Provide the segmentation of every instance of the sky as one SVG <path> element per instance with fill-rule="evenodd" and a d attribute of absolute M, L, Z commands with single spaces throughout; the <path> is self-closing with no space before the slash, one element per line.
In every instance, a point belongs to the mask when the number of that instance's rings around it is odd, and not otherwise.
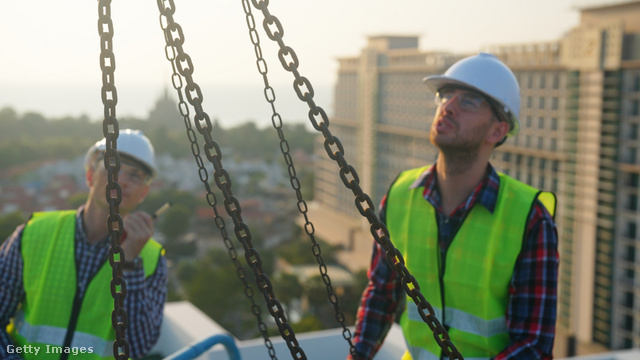
<path fill-rule="evenodd" d="M 596 4 L 616 3 L 621 1 L 565 0 L 270 0 L 269 11 L 279 19 L 284 29 L 284 42 L 298 54 L 300 73 L 309 79 L 314 88 L 316 103 L 332 115 L 332 90 L 340 57 L 356 56 L 366 44 L 368 35 L 419 35 L 419 49 L 427 51 L 475 52 L 486 46 L 556 40 L 579 23 L 579 7 Z M 37 112 L 48 118 L 86 115 L 95 120 L 101 120 L 103 109 L 100 92 L 102 82 L 99 61 L 98 6 L 95 0 L 68 0 L 61 2 L 41 1 L 5 1 L 0 12 L 0 33 L 3 37 L 0 52 L 0 108 L 11 107 L 20 113 Z M 205 111 L 224 125 L 251 120 L 269 123 L 270 109 L 264 99 L 262 78 L 258 73 L 253 46 L 250 41 L 242 1 L 175 0 L 174 20 L 183 27 L 185 41 L 184 50 L 193 60 L 195 82 L 202 87 Z M 164 43 L 156 0 L 112 0 L 111 7 L 114 33 L 113 44 L 116 62 L 115 81 L 118 97 L 116 115 L 145 118 L 167 87 L 171 92 L 171 66 L 164 54 Z M 263 14 L 254 8 L 253 12 L 269 71 L 269 80 L 275 90 L 277 106 L 284 120 L 305 121 L 307 108 L 294 95 L 292 74 L 283 70 L 277 57 L 277 47 L 264 32 L 262 26 Z"/>

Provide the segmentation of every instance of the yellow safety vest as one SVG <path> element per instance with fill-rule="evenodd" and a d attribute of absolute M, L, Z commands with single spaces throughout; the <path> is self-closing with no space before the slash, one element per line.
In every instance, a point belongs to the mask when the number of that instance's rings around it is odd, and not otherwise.
<path fill-rule="evenodd" d="M 540 191 L 500 173 L 500 184 L 497 202 L 493 214 L 481 205 L 474 206 L 456 234 L 446 253 L 445 269 L 441 271 L 440 262 L 441 253 L 438 241 L 438 230 L 435 208 L 423 198 L 423 187 L 410 189 L 410 185 L 428 168 L 424 167 L 403 172 L 392 186 L 386 204 L 386 223 L 394 246 L 403 254 L 406 265 L 412 275 L 416 278 L 422 293 L 433 307 L 439 320 L 449 328 L 448 333 L 452 341 L 465 359 L 489 359 L 508 346 L 509 338 L 505 317 L 509 298 L 508 288 L 516 261 L 521 250 L 529 213 Z M 441 350 L 428 327 L 421 318 L 413 301 L 407 297 L 407 308 L 400 320 L 409 351 L 402 359 L 429 360 L 440 360 Z M 555 196 L 547 192 L 541 199 L 552 213 L 555 208 Z"/>
<path fill-rule="evenodd" d="M 59 359 L 63 352 L 70 352 L 69 358 L 96 359 L 113 359 L 113 343 L 115 339 L 115 332 L 111 323 L 111 314 L 114 306 L 110 288 L 112 270 L 108 260 L 90 281 L 82 298 L 76 297 L 77 285 L 75 254 L 75 234 L 76 210 L 50 212 L 34 213 L 24 229 L 21 242 L 21 252 L 23 260 L 23 279 L 26 296 L 8 329 L 17 346 L 31 350 L 22 354 L 24 358 L 38 360 Z M 145 276 L 149 277 L 154 273 L 163 250 L 160 244 L 150 238 L 141 252 Z M 63 348 L 69 328 L 74 331 L 72 341 L 67 348 Z"/>

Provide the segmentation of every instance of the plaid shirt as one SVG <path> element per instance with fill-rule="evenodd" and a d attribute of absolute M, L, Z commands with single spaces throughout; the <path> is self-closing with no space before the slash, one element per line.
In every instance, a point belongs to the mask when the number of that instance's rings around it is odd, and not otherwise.
<path fill-rule="evenodd" d="M 516 263 L 509 287 L 510 296 L 506 315 L 506 320 L 510 338 L 509 345 L 493 359 L 499 360 L 510 359 L 551 359 L 555 329 L 557 293 L 557 270 L 558 266 L 557 235 L 555 224 L 549 213 L 537 199 L 529 216 L 523 247 Z M 391 269 L 384 257 L 384 251 L 379 244 L 375 243 L 370 268 L 368 273 L 370 281 L 364 292 L 358 313 L 354 339 L 359 359 L 372 359 L 381 345 L 393 321 L 400 304 L 404 303 L 405 295 L 396 272 Z M 478 204 L 493 212 L 496 205 L 500 179 L 493 167 L 488 164 L 486 177 L 474 190 L 471 195 L 448 216 L 442 212 L 441 200 L 437 185 L 435 165 L 421 175 L 411 187 L 424 187 L 423 196 L 435 209 L 437 216 L 439 243 L 443 260 L 451 242 L 472 208 Z M 385 222 L 385 196 L 380 207 L 380 219 Z"/>
<path fill-rule="evenodd" d="M 135 358 L 140 357 L 149 351 L 158 339 L 163 316 L 163 310 L 166 297 L 167 271 L 166 259 L 162 255 L 154 274 L 145 279 L 144 269 L 140 269 L 123 273 L 127 286 L 127 295 L 125 299 L 125 309 L 128 316 L 129 323 L 126 333 L 126 338 L 130 346 L 130 357 Z M 21 225 L 5 243 L 0 248 L 0 359 L 23 359 L 17 354 L 10 354 L 6 353 L 8 345 L 13 345 L 13 341 L 9 336 L 6 330 L 10 318 L 14 316 L 18 305 L 25 299 L 25 293 L 23 281 L 23 264 L 20 247 L 22 232 L 25 225 Z M 83 206 L 76 212 L 75 253 L 78 290 L 83 295 L 90 281 L 107 259 L 110 246 L 109 237 L 93 245 L 88 243 L 83 226 L 82 218 Z"/>

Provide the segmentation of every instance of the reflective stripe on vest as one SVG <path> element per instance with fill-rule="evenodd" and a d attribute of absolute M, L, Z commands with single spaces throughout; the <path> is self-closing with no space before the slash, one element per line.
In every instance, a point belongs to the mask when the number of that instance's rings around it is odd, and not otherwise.
<path fill-rule="evenodd" d="M 76 211 L 56 211 L 58 212 L 35 213 L 25 227 L 22 235 L 21 250 L 24 265 L 23 270 L 23 279 L 26 296 L 22 304 L 21 313 L 17 314 L 14 326 L 9 326 L 10 332 L 18 346 L 29 345 L 40 347 L 42 351 L 38 354 L 24 354 L 26 359 L 43 359 L 42 355 L 50 347 L 59 347 L 64 345 L 65 336 L 74 312 L 78 313 L 73 340 L 71 346 L 81 348 L 92 348 L 92 352 L 82 354 L 83 358 L 90 359 L 112 358 L 115 333 L 111 323 L 111 316 L 113 305 L 110 288 L 112 273 L 110 264 L 107 260 L 90 281 L 78 308 L 73 309 L 77 286 L 75 264 L 75 233 Z M 150 238 L 141 252 L 145 276 L 149 277 L 154 273 L 162 252 L 162 246 Z"/>
<path fill-rule="evenodd" d="M 507 332 L 507 329 L 505 316 L 501 316 L 493 319 L 487 320 L 459 310 L 448 307 L 445 310 L 445 319 L 447 319 L 447 325 L 454 328 L 462 330 L 469 333 L 481 336 L 495 336 Z M 423 321 L 416 306 L 408 306 L 406 311 L 408 312 L 408 318 L 418 322 Z M 442 309 L 433 307 L 437 319 L 442 319 Z"/>
<path fill-rule="evenodd" d="M 495 355 L 509 343 L 505 317 L 508 300 L 508 287 L 514 266 L 521 249 L 529 211 L 539 191 L 501 174 L 498 198 L 493 214 L 479 204 L 472 209 L 458 231 L 447 252 L 446 267 L 442 279 L 444 291 L 440 289 L 439 265 L 440 253 L 435 209 L 423 197 L 423 187 L 409 189 L 410 185 L 425 171 L 426 167 L 403 172 L 392 186 L 387 201 L 386 219 L 392 242 L 404 256 L 406 266 L 416 278 L 422 293 L 436 310 L 438 319 L 449 327 L 449 334 L 453 342 L 465 358 L 487 358 Z M 412 301 L 408 301 L 407 310 L 402 316 L 401 323 L 409 349 L 416 358 L 428 358 L 424 353 L 430 353 L 438 359 L 441 351 L 430 331 L 417 312 Z M 446 311 L 442 318 L 442 307 Z"/>
<path fill-rule="evenodd" d="M 14 320 L 15 330 L 23 339 L 27 339 L 30 344 L 36 343 L 41 345 L 33 345 L 41 347 L 38 353 L 37 359 L 42 359 L 45 354 L 57 354 L 47 345 L 63 343 L 68 329 L 45 325 L 35 326 L 30 324 L 24 320 L 24 313 L 19 310 Z M 84 359 L 92 355 L 97 358 L 113 358 L 113 340 L 106 340 L 94 335 L 78 332 L 76 331 L 70 347 L 79 350 L 84 347 L 87 351 L 82 355 Z M 53 358 L 58 359 L 60 356 L 54 355 Z"/>

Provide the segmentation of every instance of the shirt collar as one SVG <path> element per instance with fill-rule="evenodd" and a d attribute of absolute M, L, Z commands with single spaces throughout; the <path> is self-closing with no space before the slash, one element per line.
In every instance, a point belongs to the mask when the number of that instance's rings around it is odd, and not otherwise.
<path fill-rule="evenodd" d="M 482 205 L 493 214 L 497 203 L 498 193 L 500 182 L 500 178 L 494 167 L 488 163 L 487 168 L 486 175 L 482 181 L 470 196 L 474 196 L 479 188 L 476 198 L 476 201 Z M 425 191 L 424 193 L 425 199 L 432 203 L 440 203 L 440 198 L 437 189 L 436 172 L 437 174 L 436 165 L 434 164 L 426 169 L 408 188 L 412 190 L 421 187 L 425 187 Z"/>

